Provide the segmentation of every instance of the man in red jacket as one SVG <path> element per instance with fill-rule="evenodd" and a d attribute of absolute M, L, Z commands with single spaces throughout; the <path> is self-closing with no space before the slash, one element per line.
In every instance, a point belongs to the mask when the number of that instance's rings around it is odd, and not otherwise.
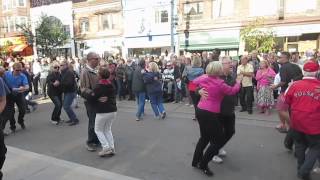
<path fill-rule="evenodd" d="M 295 141 L 295 145 L 296 155 L 298 162 L 298 177 L 304 180 L 310 180 L 310 173 L 316 161 L 320 156 L 320 91 L 319 93 L 320 81 L 316 77 L 319 72 L 319 64 L 313 61 L 309 61 L 303 66 L 304 73 L 304 77 L 302 80 L 294 82 L 287 90 L 285 95 L 285 99 L 286 103 L 290 106 L 290 118 L 291 120 L 290 125 L 293 132 L 293 137 Z M 306 154 L 307 148 L 308 150 Z"/>

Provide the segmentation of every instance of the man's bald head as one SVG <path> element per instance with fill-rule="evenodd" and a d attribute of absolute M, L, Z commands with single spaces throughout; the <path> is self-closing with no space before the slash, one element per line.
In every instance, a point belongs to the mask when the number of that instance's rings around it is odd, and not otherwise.
<path fill-rule="evenodd" d="M 89 52 L 91 53 L 88 53 L 87 57 L 87 61 L 88 65 L 92 68 L 96 68 L 99 64 L 101 58 L 100 57 L 97 53 L 93 52 Z"/>

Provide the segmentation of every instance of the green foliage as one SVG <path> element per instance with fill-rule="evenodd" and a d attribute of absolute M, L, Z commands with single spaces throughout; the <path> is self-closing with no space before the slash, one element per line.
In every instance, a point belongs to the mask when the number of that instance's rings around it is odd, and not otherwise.
<path fill-rule="evenodd" d="M 263 19 L 257 19 L 251 23 L 243 29 L 242 29 L 240 34 L 241 38 L 245 41 L 249 52 L 253 50 L 257 50 L 260 52 L 271 52 L 275 44 L 275 37 L 274 33 L 272 29 L 263 28 Z"/>
<path fill-rule="evenodd" d="M 1 46 L 1 49 L 0 54 L 7 54 L 9 50 L 9 47 L 13 45 L 11 41 L 5 41 L 3 46 Z"/>
<path fill-rule="evenodd" d="M 66 42 L 68 38 L 68 36 L 65 31 L 62 22 L 57 18 L 56 17 L 43 15 L 41 18 L 40 22 L 36 29 L 36 42 L 37 46 L 44 50 L 44 54 L 49 55 L 50 55 L 50 50 L 55 48 L 59 46 L 63 46 Z"/>

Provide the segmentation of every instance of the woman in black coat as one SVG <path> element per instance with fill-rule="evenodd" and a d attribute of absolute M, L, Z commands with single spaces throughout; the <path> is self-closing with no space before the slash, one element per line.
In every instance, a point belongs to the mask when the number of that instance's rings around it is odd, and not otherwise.
<path fill-rule="evenodd" d="M 59 69 L 60 67 L 58 63 L 56 62 L 55 61 L 52 65 L 52 69 L 47 78 L 48 89 L 47 90 L 48 95 L 54 104 L 55 106 L 53 112 L 52 111 L 51 122 L 54 124 L 59 124 L 61 120 L 60 115 L 61 115 L 62 103 L 62 96 L 61 79 L 61 75 Z"/>

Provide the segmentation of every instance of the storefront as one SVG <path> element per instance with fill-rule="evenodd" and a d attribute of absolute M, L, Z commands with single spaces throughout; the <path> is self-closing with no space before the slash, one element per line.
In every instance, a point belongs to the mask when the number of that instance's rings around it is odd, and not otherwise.
<path fill-rule="evenodd" d="M 0 41 L 0 49 L 1 53 L 9 55 L 17 55 L 25 57 L 34 55 L 33 54 L 33 51 L 32 46 L 28 45 L 26 40 L 25 37 L 21 36 L 19 37 L 1 38 Z"/>
<path fill-rule="evenodd" d="M 102 57 L 108 56 L 110 55 L 114 56 L 121 55 L 122 49 L 122 38 L 118 37 L 114 37 L 116 38 L 110 38 L 94 39 L 78 41 L 77 44 L 79 45 L 78 50 L 79 48 L 82 57 L 86 54 L 92 51 L 97 53 Z"/>
<path fill-rule="evenodd" d="M 276 45 L 278 49 L 287 51 L 292 52 L 300 52 L 302 56 L 307 51 L 319 49 L 320 37 L 320 24 L 310 24 L 306 25 L 302 25 L 282 26 L 272 28 L 276 35 L 277 36 L 276 41 Z"/>
<path fill-rule="evenodd" d="M 218 31 L 200 32 L 192 32 L 187 35 L 185 34 L 180 34 L 179 37 L 179 49 L 180 53 L 187 52 L 193 52 L 210 51 L 216 48 L 220 49 L 221 51 L 221 55 L 237 56 L 239 54 L 240 36 L 240 30 L 216 30 Z M 186 36 L 188 36 L 189 35 L 188 39 Z"/>
<path fill-rule="evenodd" d="M 160 56 L 160 55 L 165 53 L 166 52 L 170 52 L 170 47 L 171 39 L 170 35 L 149 35 L 151 36 L 135 37 L 125 38 L 124 44 L 127 49 L 128 55 L 129 56 L 151 55 L 153 55 Z"/>

